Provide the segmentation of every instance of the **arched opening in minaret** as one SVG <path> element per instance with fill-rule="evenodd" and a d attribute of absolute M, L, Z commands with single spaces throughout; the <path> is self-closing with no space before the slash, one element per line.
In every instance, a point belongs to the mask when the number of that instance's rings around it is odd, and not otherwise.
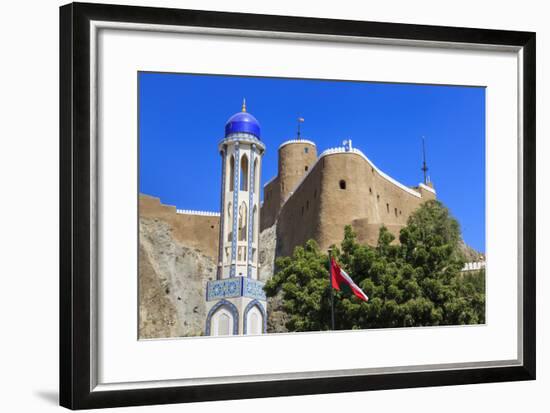
<path fill-rule="evenodd" d="M 241 163 L 240 184 L 240 190 L 243 191 L 248 191 L 248 157 L 245 155 L 242 156 Z"/>
<path fill-rule="evenodd" d="M 238 334 L 239 315 L 237 307 L 232 303 L 224 299 L 222 299 L 210 309 L 206 318 L 206 335 L 216 336 L 225 335 L 234 335 Z"/>
<path fill-rule="evenodd" d="M 207 334 L 214 336 L 224 336 L 236 334 L 236 324 L 238 321 L 236 318 L 236 309 L 231 303 L 223 303 L 215 306 L 210 312 L 207 318 Z"/>
<path fill-rule="evenodd" d="M 249 321 L 248 319 L 249 325 L 249 329 L 248 334 L 253 335 L 257 335 L 262 333 L 261 328 L 261 318 L 262 318 L 261 314 L 258 309 L 255 306 L 249 313 Z"/>
<path fill-rule="evenodd" d="M 230 162 L 230 173 L 228 178 L 229 180 L 229 185 L 230 191 L 233 191 L 234 189 L 234 179 L 235 163 L 235 159 L 233 155 L 231 155 Z"/>
<path fill-rule="evenodd" d="M 258 164 L 258 159 L 255 159 L 254 164 L 254 181 L 255 179 L 254 186 L 254 192 L 257 193 L 259 192 L 259 181 Z"/>
<path fill-rule="evenodd" d="M 247 207 L 245 202 L 243 201 L 239 209 L 239 241 L 246 241 L 247 229 Z"/>
<path fill-rule="evenodd" d="M 265 333 L 265 312 L 257 300 L 253 300 L 253 301 L 249 303 L 245 309 L 244 314 L 244 333 L 248 335 L 256 335 Z"/>

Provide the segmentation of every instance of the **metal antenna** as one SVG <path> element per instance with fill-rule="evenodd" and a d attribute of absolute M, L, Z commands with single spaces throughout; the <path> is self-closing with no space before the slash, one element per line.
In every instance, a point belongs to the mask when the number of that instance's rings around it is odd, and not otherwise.
<path fill-rule="evenodd" d="M 422 141 L 423 159 L 423 165 L 421 169 L 423 171 L 424 179 L 424 184 L 427 184 L 427 174 L 428 168 L 426 162 L 425 142 L 425 138 L 423 135 L 422 137 Z"/>

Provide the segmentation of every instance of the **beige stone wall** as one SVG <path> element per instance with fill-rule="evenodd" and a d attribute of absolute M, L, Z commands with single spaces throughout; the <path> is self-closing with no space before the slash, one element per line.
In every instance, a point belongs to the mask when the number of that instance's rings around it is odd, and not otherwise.
<path fill-rule="evenodd" d="M 357 236 L 357 238 L 360 243 L 364 243 L 373 246 L 377 245 L 380 228 L 382 224 L 376 223 L 369 223 L 367 218 L 362 219 L 356 219 L 351 222 L 352 227 Z M 399 233 L 403 226 L 398 224 L 387 224 L 386 227 L 395 237 L 394 243 L 397 243 L 399 239 Z"/>
<path fill-rule="evenodd" d="M 219 231 L 220 218 L 217 216 L 207 216 L 188 214 L 178 214 L 175 207 L 161 204 L 160 199 L 146 195 L 140 193 L 139 200 L 139 214 L 140 218 L 152 218 L 162 220 L 170 225 L 172 229 L 173 237 L 179 242 L 187 247 L 197 249 L 205 255 L 216 261 L 218 257 Z"/>
<path fill-rule="evenodd" d="M 280 191 L 279 178 L 277 177 L 264 187 L 263 203 L 260 210 L 260 231 L 271 227 L 275 222 L 281 204 Z"/>
<path fill-rule="evenodd" d="M 423 199 L 426 200 L 432 199 L 436 199 L 436 194 L 433 192 L 427 189 L 425 189 L 421 184 L 419 187 L 415 188 L 417 191 L 421 193 Z M 429 186 L 429 188 L 433 189 L 433 185 L 431 183 L 427 186 Z"/>

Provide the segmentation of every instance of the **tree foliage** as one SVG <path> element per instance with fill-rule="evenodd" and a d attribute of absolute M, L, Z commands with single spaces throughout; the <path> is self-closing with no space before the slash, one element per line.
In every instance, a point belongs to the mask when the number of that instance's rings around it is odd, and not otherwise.
<path fill-rule="evenodd" d="M 366 303 L 344 291 L 334 291 L 336 329 L 354 329 L 400 327 L 469 324 L 485 323 L 485 271 L 468 274 L 461 273 L 464 261 L 459 248 L 461 238 L 459 224 L 439 201 L 433 200 L 425 203 L 409 217 L 407 224 L 400 232 L 399 243 L 395 242 L 395 237 L 384 227 L 380 228 L 378 242 L 375 247 L 359 244 L 351 226 L 346 226 L 343 240 L 339 247 L 333 246 L 332 253 L 343 268 L 371 299 Z M 291 257 L 281 257 L 276 260 L 277 273 L 266 283 L 265 289 L 269 298 L 282 291 L 284 311 L 290 316 L 286 326 L 290 331 L 316 331 L 330 329 L 330 316 L 329 263 L 327 254 L 321 251 L 315 241 L 309 240 L 305 246 L 296 247 Z"/>

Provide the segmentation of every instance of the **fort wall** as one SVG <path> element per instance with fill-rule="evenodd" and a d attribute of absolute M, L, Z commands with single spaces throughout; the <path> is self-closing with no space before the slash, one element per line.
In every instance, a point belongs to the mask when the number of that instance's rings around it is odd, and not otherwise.
<path fill-rule="evenodd" d="M 161 204 L 160 199 L 149 195 L 140 194 L 139 199 L 139 214 L 140 218 L 146 218 L 162 220 L 169 224 L 172 231 L 172 236 L 182 244 L 200 251 L 205 255 L 211 258 L 217 263 L 218 255 L 219 233 L 220 217 L 218 213 L 208 213 L 197 211 L 186 211 L 178 210 L 173 206 Z"/>
<path fill-rule="evenodd" d="M 271 227 L 275 222 L 282 202 L 281 199 L 279 177 L 277 176 L 264 186 L 263 203 L 260 210 L 260 231 Z"/>
<path fill-rule="evenodd" d="M 340 243 L 343 238 L 344 226 L 350 224 L 356 232 L 359 242 L 376 245 L 380 226 L 384 225 L 397 237 L 400 229 L 405 225 L 410 214 L 426 200 L 435 198 L 435 191 L 430 187 L 423 185 L 418 189 L 406 187 L 377 169 L 361 151 L 342 148 L 336 148 L 324 152 L 311 169 L 293 191 L 290 197 L 284 202 L 277 220 L 278 255 L 290 255 L 296 245 L 302 245 L 310 238 L 316 239 L 322 249 L 327 249 L 330 245 Z"/>

